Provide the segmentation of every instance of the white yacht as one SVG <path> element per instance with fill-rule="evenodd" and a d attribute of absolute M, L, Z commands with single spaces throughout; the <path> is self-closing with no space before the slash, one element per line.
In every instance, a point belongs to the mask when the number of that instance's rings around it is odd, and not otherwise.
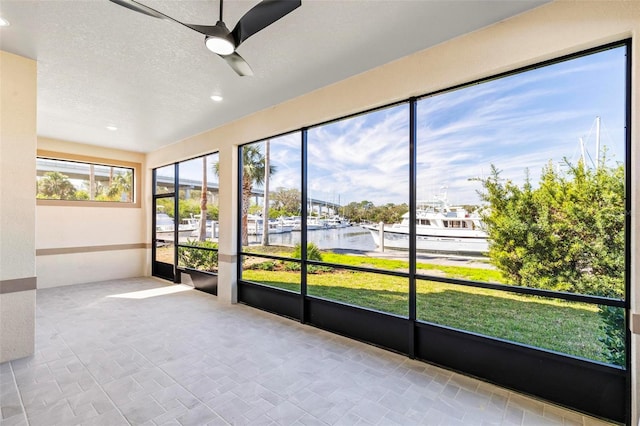
<path fill-rule="evenodd" d="M 332 228 L 341 228 L 351 226 L 351 225 L 348 219 L 336 215 L 331 217 L 327 219 L 326 220 L 327 227 Z"/>
<path fill-rule="evenodd" d="M 489 248 L 487 236 L 480 218 L 477 214 L 470 214 L 464 208 L 448 206 L 445 200 L 440 199 L 435 201 L 418 203 L 418 207 L 416 211 L 416 249 L 420 251 L 473 255 L 485 254 Z M 402 249 L 409 249 L 409 228 L 410 220 L 408 212 L 402 216 L 401 223 L 389 225 L 372 225 L 364 226 L 370 231 L 375 243 L 379 247 L 383 244 L 385 248 Z"/>
<path fill-rule="evenodd" d="M 307 217 L 307 231 L 320 230 L 324 229 L 328 229 L 329 227 L 326 221 L 317 217 Z M 302 220 L 296 223 L 293 227 L 293 231 L 302 231 Z"/>
<path fill-rule="evenodd" d="M 156 212 L 156 239 L 164 241 L 174 241 L 174 219 L 165 213 L 161 212 Z M 182 220 L 178 227 L 179 240 L 189 237 L 193 231 L 197 230 L 198 223 L 191 218 L 187 218 Z"/>
<path fill-rule="evenodd" d="M 247 223 L 248 235 L 262 235 L 263 231 L 263 219 L 261 216 L 249 214 L 248 216 Z M 282 220 L 276 219 L 274 220 L 268 220 L 268 230 L 269 234 L 278 234 L 287 232 L 291 232 L 293 229 L 293 225 L 287 224 Z"/>

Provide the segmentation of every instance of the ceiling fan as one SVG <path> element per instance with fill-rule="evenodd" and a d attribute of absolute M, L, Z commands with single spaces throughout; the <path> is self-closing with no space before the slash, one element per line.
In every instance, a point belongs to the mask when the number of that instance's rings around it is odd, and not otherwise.
<path fill-rule="evenodd" d="M 253 35 L 293 11 L 301 5 L 301 0 L 263 0 L 241 17 L 232 31 L 228 29 L 223 20 L 223 0 L 220 0 L 220 16 L 218 22 L 213 26 L 186 24 L 145 5 L 133 0 L 109 0 L 114 3 L 140 13 L 156 18 L 175 22 L 204 35 L 206 47 L 224 59 L 239 76 L 252 76 L 253 72 L 249 65 L 236 51 L 240 44 Z"/>

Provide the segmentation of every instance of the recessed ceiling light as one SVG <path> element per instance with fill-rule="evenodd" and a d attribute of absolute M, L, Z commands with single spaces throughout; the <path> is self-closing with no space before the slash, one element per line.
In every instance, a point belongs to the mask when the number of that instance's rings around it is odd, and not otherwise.
<path fill-rule="evenodd" d="M 222 96 L 218 94 L 215 94 L 211 96 L 211 99 L 216 102 L 220 102 L 224 99 L 223 98 Z"/>
<path fill-rule="evenodd" d="M 1 17 L 0 18 L 0 27 L 5 27 L 10 25 L 9 21 Z"/>
<path fill-rule="evenodd" d="M 115 131 L 119 129 L 115 126 L 111 125 L 105 127 L 107 128 L 107 129 L 111 131 Z"/>

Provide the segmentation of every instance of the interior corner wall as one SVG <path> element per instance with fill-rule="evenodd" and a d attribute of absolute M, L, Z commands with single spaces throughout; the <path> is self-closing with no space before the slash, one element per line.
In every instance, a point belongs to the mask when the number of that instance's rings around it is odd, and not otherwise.
<path fill-rule="evenodd" d="M 35 334 L 35 299 L 36 279 L 35 256 L 35 187 L 36 111 L 37 70 L 35 61 L 5 52 L 0 51 L 0 363 L 33 354 Z"/>
<path fill-rule="evenodd" d="M 555 1 L 486 28 L 457 38 L 243 118 L 151 153 L 146 156 L 150 168 L 217 151 L 229 158 L 238 145 L 266 138 L 411 97 L 422 95 L 545 61 L 628 38 L 632 39 L 633 65 L 631 75 L 632 94 L 631 109 L 632 180 L 633 184 L 631 241 L 631 315 L 635 322 L 640 324 L 640 254 L 638 250 L 640 239 L 640 189 L 638 173 L 640 161 L 640 68 L 640 2 L 580 1 Z M 233 280 L 235 247 L 232 241 L 237 234 L 237 221 L 229 214 L 224 214 L 225 208 L 234 211 L 234 201 L 220 205 L 220 227 L 226 231 L 220 235 L 220 257 L 230 260 L 228 265 L 220 264 L 220 268 L 229 268 L 228 279 Z M 637 326 L 632 337 L 632 425 L 639 425 L 640 401 L 640 325 Z M 220 182 L 234 182 L 238 170 L 221 170 Z M 219 293 L 227 286 L 230 290 L 237 284 L 219 279 Z M 234 291 L 223 291 L 231 296 Z"/>
<path fill-rule="evenodd" d="M 640 426 L 640 269 L 640 145 L 640 35 L 640 16 L 637 16 L 638 24 L 633 34 L 631 53 L 632 57 L 631 82 L 631 157 L 632 165 L 630 169 L 631 177 L 631 243 L 631 268 L 629 272 L 630 280 L 630 317 L 631 331 L 631 382 L 632 424 Z"/>
<path fill-rule="evenodd" d="M 151 220 L 146 208 L 146 173 L 144 165 L 145 154 L 40 137 L 38 137 L 37 149 L 73 156 L 73 159 L 105 159 L 117 162 L 137 163 L 141 166 L 135 178 L 141 180 L 141 193 L 135 195 L 141 200 L 140 207 L 65 205 L 36 205 L 36 265 L 39 289 L 77 284 L 150 275 L 150 254 L 149 229 Z"/>

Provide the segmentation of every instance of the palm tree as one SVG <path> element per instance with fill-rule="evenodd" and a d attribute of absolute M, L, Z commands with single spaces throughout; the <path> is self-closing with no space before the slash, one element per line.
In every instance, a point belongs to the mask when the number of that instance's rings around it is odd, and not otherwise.
<path fill-rule="evenodd" d="M 248 212 L 254 184 L 259 185 L 263 184 L 265 180 L 265 176 L 267 177 L 275 173 L 276 169 L 275 166 L 269 165 L 269 173 L 265 175 L 265 158 L 261 151 L 260 144 L 251 144 L 243 146 L 242 151 L 242 233 L 242 246 L 248 245 Z M 268 226 L 268 217 L 263 218 L 263 227 Z"/>
<path fill-rule="evenodd" d="M 59 172 L 48 172 L 37 182 L 38 194 L 47 199 L 52 199 L 71 200 L 75 198 L 76 189 L 67 176 Z"/>
<path fill-rule="evenodd" d="M 265 143 L 265 150 L 264 161 L 265 167 L 262 168 L 265 170 L 264 176 L 263 195 L 263 222 L 262 241 L 262 245 L 266 246 L 269 245 L 269 186 L 270 162 L 270 142 L 268 139 Z"/>
<path fill-rule="evenodd" d="M 201 190 L 200 211 L 199 234 L 198 241 L 206 241 L 206 231 L 207 209 L 207 191 L 208 187 L 207 182 L 207 156 L 202 156 L 202 186 Z M 212 231 L 213 233 L 213 226 Z"/>
<path fill-rule="evenodd" d="M 112 178 L 111 183 L 107 191 L 107 195 L 110 197 L 114 197 L 121 198 L 122 194 L 125 193 L 127 202 L 132 202 L 132 193 L 133 185 L 132 172 L 128 171 L 123 174 L 117 174 Z"/>

